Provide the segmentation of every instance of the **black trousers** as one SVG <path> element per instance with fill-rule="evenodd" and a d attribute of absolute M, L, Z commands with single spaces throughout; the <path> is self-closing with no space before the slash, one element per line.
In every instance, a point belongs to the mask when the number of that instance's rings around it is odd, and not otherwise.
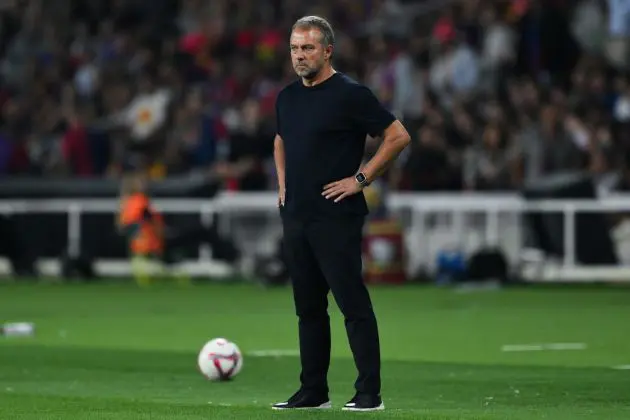
<path fill-rule="evenodd" d="M 381 381 L 380 374 L 380 349 L 377 323 L 369 294 L 362 277 L 361 245 L 364 217 L 350 217 L 305 221 L 295 219 L 285 215 L 283 219 L 284 247 L 287 266 L 293 285 L 294 300 L 299 323 L 299 332 L 301 367 L 300 381 L 303 389 L 328 395 L 327 374 L 330 362 L 331 338 L 328 309 L 328 293 L 330 290 L 344 317 L 347 334 L 358 372 L 355 387 L 358 393 L 380 394 Z"/>

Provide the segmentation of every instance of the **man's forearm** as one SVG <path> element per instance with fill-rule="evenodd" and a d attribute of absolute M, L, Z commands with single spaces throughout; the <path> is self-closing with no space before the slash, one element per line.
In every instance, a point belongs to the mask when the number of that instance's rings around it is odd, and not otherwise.
<path fill-rule="evenodd" d="M 278 185 L 280 189 L 285 189 L 285 154 L 284 149 L 283 142 L 281 137 L 277 135 L 274 141 L 274 158 L 276 170 L 277 175 Z"/>
<path fill-rule="evenodd" d="M 407 132 L 401 124 L 398 122 L 393 124 L 395 126 L 386 130 L 383 140 L 376 153 L 364 166 L 361 170 L 369 182 L 373 182 L 377 178 L 383 174 L 410 142 L 410 138 Z"/>

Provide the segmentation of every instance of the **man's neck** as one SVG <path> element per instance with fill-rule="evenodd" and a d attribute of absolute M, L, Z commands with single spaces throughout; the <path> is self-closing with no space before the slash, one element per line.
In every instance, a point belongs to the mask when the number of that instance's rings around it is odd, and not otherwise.
<path fill-rule="evenodd" d="M 316 76 L 316 77 L 312 79 L 308 79 L 302 78 L 303 84 L 308 87 L 312 87 L 322 83 L 334 75 L 337 71 L 332 68 L 332 66 L 328 65 L 323 68 Z"/>

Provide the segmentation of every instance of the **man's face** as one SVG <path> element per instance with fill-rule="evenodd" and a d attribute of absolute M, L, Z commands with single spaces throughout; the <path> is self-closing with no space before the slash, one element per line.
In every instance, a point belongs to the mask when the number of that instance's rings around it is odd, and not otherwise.
<path fill-rule="evenodd" d="M 306 79 L 313 79 L 320 71 L 323 67 L 326 61 L 330 56 L 332 50 L 331 46 L 324 46 L 322 42 L 323 36 L 321 32 L 315 28 L 304 29 L 296 28 L 292 33 L 290 39 L 290 45 L 292 64 L 297 75 Z"/>

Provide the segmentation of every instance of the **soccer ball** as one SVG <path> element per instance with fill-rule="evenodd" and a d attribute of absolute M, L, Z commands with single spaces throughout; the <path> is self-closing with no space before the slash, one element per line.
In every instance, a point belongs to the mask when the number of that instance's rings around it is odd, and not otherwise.
<path fill-rule="evenodd" d="M 243 364 L 243 358 L 239 348 L 236 344 L 224 338 L 215 338 L 204 345 L 198 356 L 198 366 L 202 374 L 208 379 L 214 381 L 223 381 L 231 379 L 241 371 Z"/>

